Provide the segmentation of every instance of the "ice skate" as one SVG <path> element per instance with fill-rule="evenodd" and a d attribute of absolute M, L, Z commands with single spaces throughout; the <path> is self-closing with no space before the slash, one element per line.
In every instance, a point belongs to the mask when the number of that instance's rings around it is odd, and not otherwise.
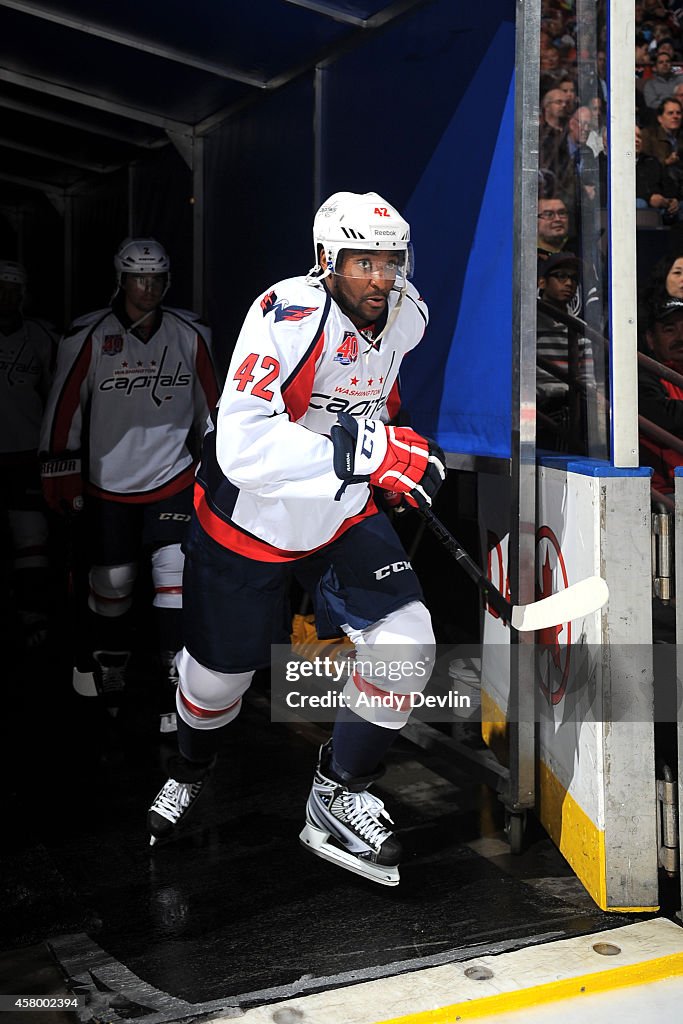
<path fill-rule="evenodd" d="M 125 674 L 130 656 L 130 651 L 119 651 L 99 650 L 93 652 L 94 669 L 93 674 L 94 683 L 98 694 L 103 701 L 110 715 L 117 716 L 121 702 L 121 697 L 124 690 L 126 681 Z"/>
<path fill-rule="evenodd" d="M 213 764 L 199 766 L 188 761 L 181 756 L 171 759 L 169 764 L 170 776 L 154 800 L 148 812 L 148 826 L 150 833 L 150 847 L 158 841 L 172 838 L 195 804 L 206 782 Z"/>
<path fill-rule="evenodd" d="M 325 773 L 330 745 L 321 748 L 320 755 L 306 809 L 306 822 L 299 839 L 311 852 L 348 870 L 383 885 L 394 886 L 399 884 L 400 878 L 398 868 L 402 850 L 399 842 L 384 822 L 393 823 L 379 798 L 368 792 L 367 788 L 379 775 L 342 783 L 329 778 Z"/>

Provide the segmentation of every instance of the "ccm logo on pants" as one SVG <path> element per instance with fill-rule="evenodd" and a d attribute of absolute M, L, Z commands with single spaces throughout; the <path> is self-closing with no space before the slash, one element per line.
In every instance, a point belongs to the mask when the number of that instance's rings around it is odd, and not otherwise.
<path fill-rule="evenodd" d="M 374 572 L 374 576 L 378 580 L 384 579 L 393 572 L 398 573 L 412 568 L 411 563 L 406 560 L 405 560 L 392 563 L 379 569 Z"/>

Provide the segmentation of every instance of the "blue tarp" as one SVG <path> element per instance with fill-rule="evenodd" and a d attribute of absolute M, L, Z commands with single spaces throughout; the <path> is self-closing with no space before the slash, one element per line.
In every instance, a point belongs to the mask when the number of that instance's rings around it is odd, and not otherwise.
<path fill-rule="evenodd" d="M 510 456 L 512 379 L 511 366 L 514 113 L 513 105 L 514 25 L 504 22 L 499 28 L 429 162 L 406 208 L 416 244 L 416 282 L 430 305 L 431 317 L 427 338 L 404 365 L 402 386 L 404 400 L 416 429 L 436 439 L 446 451 L 506 458 Z"/>

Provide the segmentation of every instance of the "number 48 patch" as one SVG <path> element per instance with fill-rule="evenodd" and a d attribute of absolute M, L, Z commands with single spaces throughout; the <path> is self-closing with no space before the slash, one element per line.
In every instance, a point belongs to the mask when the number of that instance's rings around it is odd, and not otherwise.
<path fill-rule="evenodd" d="M 266 387 L 279 375 L 280 365 L 277 359 L 267 355 L 260 358 L 260 368 L 266 372 L 257 381 L 255 371 L 259 358 L 258 353 L 250 353 L 243 361 L 235 373 L 233 379 L 237 381 L 237 390 L 241 392 L 248 390 L 256 397 L 271 401 L 274 395 L 274 391 Z"/>

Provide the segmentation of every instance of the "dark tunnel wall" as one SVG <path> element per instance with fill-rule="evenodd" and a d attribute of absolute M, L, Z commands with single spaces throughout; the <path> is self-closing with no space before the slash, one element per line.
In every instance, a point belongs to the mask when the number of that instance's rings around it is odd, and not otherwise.
<path fill-rule="evenodd" d="M 139 237 L 154 237 L 163 244 L 171 259 L 171 285 L 164 301 L 169 305 L 191 310 L 193 302 L 193 239 L 192 174 L 187 164 L 173 146 L 168 146 L 144 160 L 134 165 L 132 175 L 132 235 Z"/>
<path fill-rule="evenodd" d="M 220 368 L 225 370 L 247 308 L 260 292 L 276 280 L 306 272 L 313 264 L 312 222 L 313 212 L 312 184 L 313 166 L 313 76 L 309 74 L 270 95 L 267 101 L 250 107 L 206 137 L 205 169 L 207 181 L 205 291 L 207 312 L 214 331 L 216 358 Z"/>
<path fill-rule="evenodd" d="M 139 237 L 155 237 L 163 244 L 170 256 L 172 280 L 166 303 L 188 309 L 192 307 L 192 178 L 190 170 L 171 144 L 130 167 L 106 176 L 97 185 L 76 194 L 73 200 L 73 266 L 72 317 L 107 306 L 115 286 L 114 254 L 122 240 L 130 234 Z"/>

